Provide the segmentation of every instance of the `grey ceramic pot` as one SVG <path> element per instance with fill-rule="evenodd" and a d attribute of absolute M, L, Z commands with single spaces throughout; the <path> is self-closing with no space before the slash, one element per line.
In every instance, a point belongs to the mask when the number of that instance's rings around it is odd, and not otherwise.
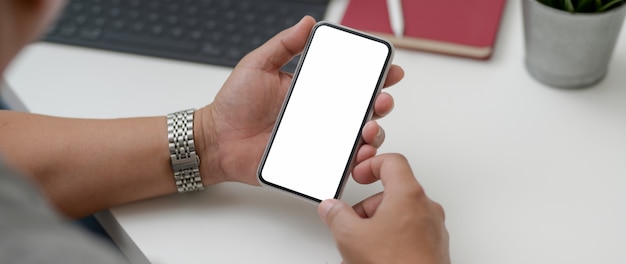
<path fill-rule="evenodd" d="M 624 20 L 626 5 L 601 13 L 571 13 L 553 8 L 540 3 L 535 0 L 522 0 L 526 54 L 525 62 L 527 70 L 533 77 L 541 82 L 551 86 L 563 88 L 582 88 L 591 86 L 603 79 L 607 72 L 609 63 Z"/>

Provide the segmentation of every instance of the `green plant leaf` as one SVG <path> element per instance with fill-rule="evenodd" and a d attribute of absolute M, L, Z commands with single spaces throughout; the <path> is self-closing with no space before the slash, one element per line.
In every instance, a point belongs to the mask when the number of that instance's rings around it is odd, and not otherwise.
<path fill-rule="evenodd" d="M 610 9 L 618 6 L 622 4 L 623 4 L 624 1 L 622 0 L 613 0 L 597 9 L 597 12 L 603 12 Z"/>
<path fill-rule="evenodd" d="M 565 10 L 570 12 L 574 12 L 576 11 L 572 2 L 572 0 L 565 0 L 563 1 L 564 3 L 564 8 Z"/>

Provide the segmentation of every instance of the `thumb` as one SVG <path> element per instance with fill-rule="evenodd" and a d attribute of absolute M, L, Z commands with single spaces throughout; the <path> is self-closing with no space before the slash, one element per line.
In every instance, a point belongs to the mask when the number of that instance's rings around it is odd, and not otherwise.
<path fill-rule="evenodd" d="M 318 213 L 320 217 L 332 231 L 337 230 L 341 228 L 346 226 L 350 226 L 354 221 L 360 219 L 352 207 L 341 201 L 333 199 L 328 199 L 321 202 L 318 208 Z"/>
<path fill-rule="evenodd" d="M 295 25 L 277 34 L 261 46 L 243 58 L 240 64 L 244 64 L 254 68 L 259 68 L 270 71 L 275 70 L 279 70 L 283 65 L 287 63 L 296 55 L 303 51 L 312 28 L 315 23 L 315 19 L 309 16 L 305 16 Z"/>

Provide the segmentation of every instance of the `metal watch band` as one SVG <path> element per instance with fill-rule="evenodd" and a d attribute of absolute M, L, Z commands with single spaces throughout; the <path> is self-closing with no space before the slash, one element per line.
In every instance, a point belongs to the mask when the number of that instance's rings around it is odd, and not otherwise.
<path fill-rule="evenodd" d="M 167 118 L 169 149 L 172 168 L 174 172 L 175 182 L 179 193 L 199 191 L 204 190 L 199 170 L 199 165 L 200 161 L 195 149 L 195 145 L 193 133 L 193 125 L 194 109 L 190 109 L 169 114 Z"/>

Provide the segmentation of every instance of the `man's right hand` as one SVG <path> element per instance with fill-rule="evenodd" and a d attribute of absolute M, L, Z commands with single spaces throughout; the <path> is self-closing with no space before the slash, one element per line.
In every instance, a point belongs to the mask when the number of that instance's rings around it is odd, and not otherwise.
<path fill-rule="evenodd" d="M 443 209 L 440 205 L 427 197 L 422 187 L 417 181 L 405 157 L 398 154 L 383 154 L 369 159 L 357 165 L 353 171 L 353 177 L 358 183 L 366 184 L 381 180 L 384 187 L 384 191 L 368 198 L 352 207 L 340 201 L 331 199 L 323 201 L 318 208 L 318 212 L 323 221 L 328 225 L 333 234 L 345 263 L 450 263 L 448 233 L 444 224 L 445 216 Z"/>

